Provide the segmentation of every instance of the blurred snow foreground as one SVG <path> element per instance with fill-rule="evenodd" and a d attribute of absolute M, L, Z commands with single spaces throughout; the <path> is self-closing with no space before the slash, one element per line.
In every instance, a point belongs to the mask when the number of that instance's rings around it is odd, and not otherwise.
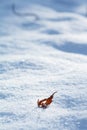
<path fill-rule="evenodd" d="M 7 1 L 5 0 L 1 0 L 0 5 L 0 130 L 87 130 L 87 67 L 87 19 L 84 15 L 83 9 L 85 6 L 86 2 L 85 0 L 81 1 L 55 0 L 43 0 L 45 1 L 37 0 L 32 0 L 31 2 L 28 0 L 11 0 Z M 39 109 L 37 105 L 37 100 L 42 99 L 53 93 L 55 90 L 58 91 L 54 97 L 52 104 L 46 109 Z M 27 16 L 19 16 L 15 15 L 12 11 L 12 6 L 13 2 L 16 6 L 16 11 L 24 14 L 28 12 L 35 15 Z M 36 16 L 39 18 L 37 19 L 32 16 Z"/>

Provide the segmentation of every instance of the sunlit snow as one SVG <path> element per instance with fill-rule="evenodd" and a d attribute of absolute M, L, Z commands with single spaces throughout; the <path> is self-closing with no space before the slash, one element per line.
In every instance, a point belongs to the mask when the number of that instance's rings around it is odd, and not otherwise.
<path fill-rule="evenodd" d="M 0 0 L 0 130 L 87 130 L 87 67 L 87 19 L 86 15 L 87 11 L 87 0 L 43 0 L 45 1 L 39 0 Z M 46 109 L 42 109 L 37 107 L 37 100 L 45 98 L 51 95 L 54 91 L 58 91 L 57 92 L 54 97 L 52 104 Z M 22 14 L 30 13 L 35 15 L 28 16 L 30 15 L 24 16 L 23 15 L 19 16 L 14 13 L 12 9 L 12 4 L 15 4 L 16 11 Z"/>

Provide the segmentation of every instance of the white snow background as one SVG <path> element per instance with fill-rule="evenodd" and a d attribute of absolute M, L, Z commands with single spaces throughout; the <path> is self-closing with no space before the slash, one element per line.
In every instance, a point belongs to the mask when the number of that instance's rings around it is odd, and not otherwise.
<path fill-rule="evenodd" d="M 0 130 L 87 130 L 87 16 L 87 1 L 85 0 L 29 0 L 0 0 Z M 46 109 L 42 109 L 37 107 L 37 100 L 45 98 L 50 96 L 54 91 L 58 91 L 57 92 L 54 97 L 53 103 Z M 33 15 L 17 15 L 13 12 L 12 7 L 13 4 L 15 4 L 16 11 L 23 14 L 33 13 Z"/>

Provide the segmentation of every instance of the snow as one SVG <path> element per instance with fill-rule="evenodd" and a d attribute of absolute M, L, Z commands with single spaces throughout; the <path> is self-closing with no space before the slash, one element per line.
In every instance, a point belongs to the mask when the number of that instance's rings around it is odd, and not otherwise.
<path fill-rule="evenodd" d="M 81 1 L 79 0 L 75 1 L 61 0 L 43 0 L 45 1 L 37 0 L 8 0 L 10 1 L 1 0 L 0 7 L 0 70 L 0 130 L 87 130 L 87 87 L 86 89 L 87 81 L 87 22 L 87 18 L 85 15 L 85 7 L 87 3 L 86 0 Z M 57 92 L 54 97 L 52 104 L 46 109 L 42 109 L 37 107 L 37 100 L 45 98 L 50 96 L 54 91 L 58 91 Z M 14 3 L 16 6 L 16 10 L 21 13 L 34 13 L 38 18 L 37 20 L 32 16 L 18 16 L 14 14 L 11 7 Z"/>

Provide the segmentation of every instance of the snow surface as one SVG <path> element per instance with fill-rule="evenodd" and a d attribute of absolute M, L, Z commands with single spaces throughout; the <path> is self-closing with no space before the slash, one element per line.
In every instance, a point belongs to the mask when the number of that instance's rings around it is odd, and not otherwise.
<path fill-rule="evenodd" d="M 0 130 L 87 130 L 87 25 L 86 8 L 87 0 L 45 0 L 44 1 L 38 0 L 0 0 Z M 37 100 L 45 98 L 51 95 L 54 91 L 58 92 L 55 94 L 53 103 L 46 109 L 42 109 L 37 107 Z M 16 4 L 16 10 L 21 13 L 33 13 L 33 16 L 18 16 L 12 12 L 12 4 Z M 38 18 L 39 19 L 35 19 L 34 15 Z"/>

